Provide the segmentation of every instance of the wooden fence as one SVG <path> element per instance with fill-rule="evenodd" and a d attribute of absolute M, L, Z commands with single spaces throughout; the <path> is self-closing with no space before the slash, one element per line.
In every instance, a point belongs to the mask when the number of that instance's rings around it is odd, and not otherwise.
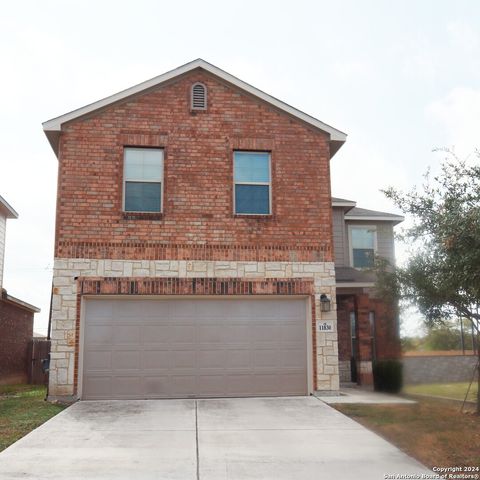
<path fill-rule="evenodd" d="M 41 385 L 48 385 L 48 371 L 44 372 L 44 361 L 49 358 L 50 346 L 50 340 L 42 338 L 33 338 L 30 343 L 29 347 L 30 351 L 28 357 L 30 361 L 28 368 L 28 378 L 30 384 Z"/>

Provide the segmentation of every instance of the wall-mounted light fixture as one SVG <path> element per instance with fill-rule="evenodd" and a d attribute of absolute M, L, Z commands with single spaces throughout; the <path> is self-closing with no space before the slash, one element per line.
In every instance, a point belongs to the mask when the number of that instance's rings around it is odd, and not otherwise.
<path fill-rule="evenodd" d="M 331 309 L 331 302 L 327 295 L 325 294 L 321 294 L 320 299 L 320 303 L 321 311 L 324 312 L 329 312 Z"/>

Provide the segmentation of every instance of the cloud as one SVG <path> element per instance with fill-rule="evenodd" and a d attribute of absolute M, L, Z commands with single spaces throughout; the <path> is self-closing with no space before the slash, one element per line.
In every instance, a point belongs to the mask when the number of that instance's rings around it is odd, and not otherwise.
<path fill-rule="evenodd" d="M 480 42 L 480 36 L 470 25 L 463 21 L 456 21 L 448 23 L 447 28 L 447 32 L 449 36 L 452 43 L 456 46 L 468 51 L 474 50 L 479 46 Z"/>
<path fill-rule="evenodd" d="M 476 148 L 480 148 L 480 135 L 479 131 L 480 109 L 480 89 L 475 89 L 467 87 L 457 87 L 452 90 L 445 96 L 431 103 L 427 106 L 426 113 L 430 119 L 441 127 L 446 137 L 448 144 L 454 146 L 458 154 L 462 155 L 471 153 Z"/>
<path fill-rule="evenodd" d="M 403 163 L 394 161 L 392 154 L 366 132 L 356 128 L 338 154 L 331 161 L 332 195 L 357 201 L 359 207 L 395 213 L 397 211 L 392 204 L 380 190 L 392 185 L 401 188 L 408 188 L 408 172 Z"/>
<path fill-rule="evenodd" d="M 400 70 L 403 76 L 408 79 L 434 80 L 437 74 L 441 64 L 441 60 L 438 49 L 425 34 L 418 34 L 403 39 L 401 43 L 397 44 L 392 53 L 393 55 L 399 59 Z"/>
<path fill-rule="evenodd" d="M 338 78 L 343 81 L 359 80 L 370 80 L 373 76 L 373 66 L 369 62 L 360 60 L 351 60 L 349 61 L 338 61 L 333 64 L 332 69 L 333 74 Z"/>

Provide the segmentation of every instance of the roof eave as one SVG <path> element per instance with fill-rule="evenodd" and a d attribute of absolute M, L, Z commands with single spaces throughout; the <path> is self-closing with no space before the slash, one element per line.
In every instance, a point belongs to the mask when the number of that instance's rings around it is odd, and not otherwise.
<path fill-rule="evenodd" d="M 401 216 L 357 216 L 345 215 L 345 220 L 354 221 L 380 221 L 391 222 L 395 224 L 395 225 L 400 223 L 404 221 L 405 217 Z"/>
<path fill-rule="evenodd" d="M 38 313 L 42 310 L 41 309 L 10 295 L 9 295 L 5 289 L 2 289 L 2 293 L 1 298 L 5 301 L 12 304 L 34 313 Z"/>
<path fill-rule="evenodd" d="M 18 214 L 8 202 L 0 195 L 0 210 L 1 210 L 6 213 L 5 214 L 6 218 L 11 218 L 15 219 L 18 218 Z"/>

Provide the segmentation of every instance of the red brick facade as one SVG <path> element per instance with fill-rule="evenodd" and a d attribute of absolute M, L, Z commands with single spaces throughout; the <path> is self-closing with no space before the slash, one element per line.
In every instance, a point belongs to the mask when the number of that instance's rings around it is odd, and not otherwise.
<path fill-rule="evenodd" d="M 32 339 L 33 331 L 33 312 L 7 301 L 0 299 L 0 384 L 5 383 L 25 383 L 28 379 L 29 345 Z"/>
<path fill-rule="evenodd" d="M 55 257 L 123 258 L 198 258 L 225 259 L 238 257 L 245 260 L 332 261 L 331 209 L 328 135 L 289 116 L 204 72 L 193 71 L 173 82 L 63 126 L 60 142 L 60 158 Z M 164 189 L 162 214 L 123 214 L 122 206 L 123 150 L 126 145 L 164 148 Z M 233 214 L 233 153 L 235 149 L 271 151 L 272 166 L 272 215 L 264 217 L 240 217 Z M 208 108 L 206 112 L 191 112 L 189 100 L 190 86 L 197 81 L 204 83 L 208 90 Z"/>
<path fill-rule="evenodd" d="M 353 356 L 358 362 L 370 362 L 374 360 L 395 359 L 400 357 L 401 348 L 400 344 L 397 317 L 397 308 L 380 299 L 374 298 L 365 293 L 344 295 L 337 295 L 337 316 L 339 361 L 349 361 Z M 352 340 L 350 328 L 350 313 L 355 312 L 356 322 L 356 351 L 352 353 Z M 362 384 L 373 384 L 373 379 L 371 373 L 363 373 L 357 367 L 358 375 L 357 380 Z M 374 329 L 370 324 L 369 313 L 374 312 Z"/>

